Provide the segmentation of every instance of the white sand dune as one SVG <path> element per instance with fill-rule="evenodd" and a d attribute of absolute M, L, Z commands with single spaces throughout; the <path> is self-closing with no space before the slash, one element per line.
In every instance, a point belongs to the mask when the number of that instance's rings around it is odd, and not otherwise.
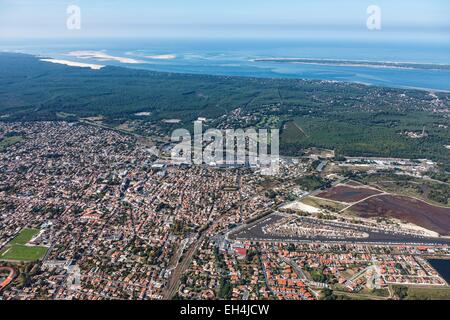
<path fill-rule="evenodd" d="M 40 59 L 41 61 L 53 63 L 57 64 L 61 64 L 69 66 L 77 67 L 90 68 L 94 70 L 98 70 L 104 67 L 104 65 L 100 65 L 94 64 L 82 63 L 73 61 L 54 59 Z"/>
<path fill-rule="evenodd" d="M 176 55 L 172 54 L 165 54 L 161 55 L 156 55 L 146 56 L 144 57 L 148 59 L 165 60 L 169 60 L 176 59 Z"/>
<path fill-rule="evenodd" d="M 114 61 L 127 64 L 139 64 L 144 62 L 135 59 L 123 57 L 113 56 L 105 53 L 101 51 L 73 51 L 69 53 L 68 54 L 68 55 L 82 59 L 95 59 L 101 61 Z"/>
<path fill-rule="evenodd" d="M 288 209 L 310 213 L 317 213 L 321 211 L 321 210 L 317 208 L 303 203 L 299 201 L 298 201 L 287 204 L 281 208 L 284 209 Z"/>

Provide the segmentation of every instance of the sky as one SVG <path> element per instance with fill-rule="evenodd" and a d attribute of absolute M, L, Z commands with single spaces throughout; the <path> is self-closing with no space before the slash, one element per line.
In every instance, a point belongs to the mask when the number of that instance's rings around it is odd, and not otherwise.
<path fill-rule="evenodd" d="M 370 5 L 377 5 L 381 10 L 381 30 L 377 30 L 376 37 L 390 39 L 431 39 L 437 41 L 450 39 L 450 1 L 446 0 L 265 0 L 167 0 L 159 1 L 147 0 L 0 0 L 0 39 L 37 38 L 60 38 L 65 37 L 97 38 L 131 37 L 140 38 L 258 38 L 323 37 L 334 38 L 366 36 L 367 32 L 366 22 L 369 16 L 366 11 Z M 77 5 L 81 11 L 81 25 L 79 30 L 69 30 L 65 24 L 69 16 L 66 11 L 69 5 Z"/>

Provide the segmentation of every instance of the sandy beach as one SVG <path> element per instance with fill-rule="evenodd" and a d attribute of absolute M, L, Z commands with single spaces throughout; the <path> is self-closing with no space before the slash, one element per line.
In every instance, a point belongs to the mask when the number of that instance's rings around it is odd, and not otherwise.
<path fill-rule="evenodd" d="M 67 54 L 67 55 L 75 57 L 82 59 L 95 59 L 101 61 L 114 61 L 127 64 L 138 64 L 143 63 L 145 62 L 141 61 L 135 59 L 123 57 L 113 56 L 105 53 L 101 51 L 73 51 Z"/>
<path fill-rule="evenodd" d="M 176 59 L 177 56 L 173 54 L 165 54 L 161 55 L 156 55 L 146 56 L 144 57 L 148 59 L 163 60 L 169 60 Z"/>
<path fill-rule="evenodd" d="M 41 61 L 53 63 L 57 64 L 61 64 L 69 66 L 77 67 L 90 68 L 94 70 L 98 70 L 104 67 L 104 65 L 102 65 L 83 63 L 65 60 L 51 59 L 40 59 Z"/>

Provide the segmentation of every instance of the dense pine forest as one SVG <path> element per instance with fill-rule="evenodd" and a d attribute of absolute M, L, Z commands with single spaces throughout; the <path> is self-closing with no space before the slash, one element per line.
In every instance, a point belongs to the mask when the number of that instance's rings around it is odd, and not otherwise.
<path fill-rule="evenodd" d="M 172 129 L 173 125 L 165 125 L 162 119 L 180 119 L 180 125 L 187 125 L 199 117 L 212 118 L 211 124 L 220 127 L 221 121 L 233 121 L 234 127 L 269 126 L 282 128 L 282 152 L 289 155 L 299 154 L 303 148 L 314 146 L 335 149 L 338 154 L 356 156 L 377 156 L 411 158 L 426 158 L 436 160 L 448 166 L 450 150 L 444 147 L 450 144 L 450 112 L 450 94 L 413 90 L 385 88 L 355 84 L 315 81 L 195 75 L 156 72 L 108 66 L 99 70 L 66 66 L 40 61 L 37 57 L 22 54 L 0 53 L 0 121 L 77 121 L 81 118 L 102 116 L 102 124 L 116 127 L 127 122 L 138 122 L 145 126 L 159 126 L 164 130 Z M 426 136 L 412 139 L 413 134 L 422 132 L 425 128 Z M 143 113 L 149 116 L 143 117 L 138 114 Z"/>

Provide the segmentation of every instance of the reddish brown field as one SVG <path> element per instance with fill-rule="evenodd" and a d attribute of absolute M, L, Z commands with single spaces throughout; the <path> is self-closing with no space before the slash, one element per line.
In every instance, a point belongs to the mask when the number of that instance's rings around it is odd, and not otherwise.
<path fill-rule="evenodd" d="M 349 210 L 357 214 L 362 217 L 390 217 L 395 218 L 412 223 L 430 230 L 437 232 L 442 235 L 450 236 L 450 208 L 443 208 L 430 205 L 422 201 L 407 197 L 388 195 L 379 195 L 381 196 L 374 197 L 352 206 Z"/>
<path fill-rule="evenodd" d="M 320 193 L 316 196 L 318 197 L 343 202 L 351 203 L 359 201 L 364 199 L 370 196 L 380 194 L 381 192 L 376 190 L 365 188 L 357 188 L 348 186 L 344 186 L 340 185 L 342 186 L 337 186 Z"/>

